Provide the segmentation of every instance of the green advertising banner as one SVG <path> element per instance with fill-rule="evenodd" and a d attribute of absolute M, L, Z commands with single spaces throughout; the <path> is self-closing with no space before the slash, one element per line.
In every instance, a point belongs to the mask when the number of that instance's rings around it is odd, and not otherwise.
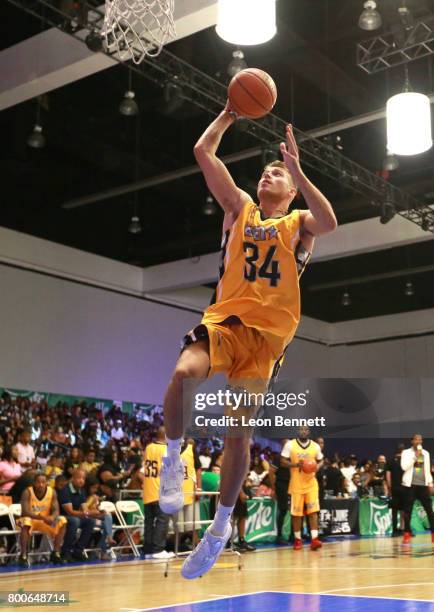
<path fill-rule="evenodd" d="M 264 497 L 262 498 L 254 498 L 247 501 L 248 513 L 246 528 L 246 534 L 245 539 L 249 542 L 261 541 L 262 542 L 274 542 L 277 535 L 277 529 L 276 524 L 277 518 L 276 514 L 277 510 L 277 505 L 274 499 Z"/>
<path fill-rule="evenodd" d="M 413 532 L 418 533 L 422 532 L 427 529 L 429 529 L 429 522 L 425 511 L 421 503 L 417 500 L 414 505 L 412 514 L 411 523 L 411 527 Z M 432 497 L 433 510 L 434 508 L 434 497 Z"/>
<path fill-rule="evenodd" d="M 23 397 L 35 402 L 46 401 L 49 406 L 55 406 L 56 404 L 65 402 L 71 405 L 77 403 L 95 404 L 97 408 L 105 412 L 107 412 L 113 405 L 113 400 L 81 396 L 76 396 L 43 392 L 23 390 L 4 388 L 0 388 L 0 395 L 7 392 L 12 398 Z M 126 404 L 130 405 L 127 401 Z"/>
<path fill-rule="evenodd" d="M 376 499 L 361 499 L 359 502 L 359 523 L 360 535 L 365 536 L 377 536 L 392 535 L 392 514 L 387 501 Z"/>

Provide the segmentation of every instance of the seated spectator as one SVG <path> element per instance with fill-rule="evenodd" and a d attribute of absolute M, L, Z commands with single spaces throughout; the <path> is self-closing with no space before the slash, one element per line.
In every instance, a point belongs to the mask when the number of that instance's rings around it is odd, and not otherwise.
<path fill-rule="evenodd" d="M 122 427 L 122 422 L 120 419 L 116 420 L 115 424 L 111 431 L 111 438 L 115 440 L 119 441 L 123 439 L 125 435 L 123 430 Z"/>
<path fill-rule="evenodd" d="M 95 449 L 91 448 L 86 454 L 85 459 L 81 464 L 80 467 L 85 470 L 86 474 L 96 474 L 97 471 L 100 464 L 95 461 L 96 457 Z"/>
<path fill-rule="evenodd" d="M 14 484 L 22 474 L 22 469 L 18 460 L 18 450 L 16 445 L 14 446 L 6 446 L 3 450 L 3 455 L 0 464 L 0 491 L 4 494 L 9 494 Z"/>
<path fill-rule="evenodd" d="M 71 449 L 70 453 L 65 462 L 64 469 L 64 473 L 67 478 L 70 479 L 72 475 L 72 473 L 80 467 L 81 459 L 81 453 L 80 449 L 76 446 Z"/>
<path fill-rule="evenodd" d="M 18 461 L 22 468 L 26 469 L 30 467 L 35 467 L 36 464 L 35 459 L 35 452 L 33 447 L 30 443 L 31 437 L 31 430 L 27 429 L 20 429 L 18 436 L 18 441 L 16 445 L 18 450 Z"/>
<path fill-rule="evenodd" d="M 81 469 L 75 469 L 72 474 L 71 481 L 62 489 L 58 493 L 58 497 L 61 508 L 67 519 L 67 526 L 66 533 L 62 549 L 63 556 L 68 560 L 87 560 L 83 550 L 89 546 L 95 524 L 95 518 L 99 516 L 100 512 L 92 510 L 83 510 L 82 506 L 86 503 L 87 497 L 84 489 L 85 479 L 85 472 Z M 77 529 L 81 529 L 80 536 L 77 541 Z"/>
<path fill-rule="evenodd" d="M 208 448 L 207 446 L 202 448 L 199 456 L 199 460 L 201 464 L 201 466 L 203 470 L 207 470 L 209 467 L 212 459 L 211 454 L 209 447 Z"/>
<path fill-rule="evenodd" d="M 256 550 L 255 546 L 249 545 L 245 539 L 246 524 L 248 513 L 247 500 L 252 498 L 253 494 L 252 489 L 252 481 L 249 476 L 245 481 L 240 492 L 233 511 L 233 515 L 234 519 L 237 524 L 238 534 L 238 542 L 235 548 L 240 552 L 247 552 Z"/>
<path fill-rule="evenodd" d="M 28 567 L 28 548 L 29 540 L 33 531 L 38 531 L 50 536 L 54 539 L 54 550 L 51 554 L 51 562 L 55 564 L 62 564 L 64 561 L 60 554 L 61 547 L 64 539 L 66 521 L 65 517 L 59 515 L 59 506 L 56 493 L 52 488 L 48 486 L 45 475 L 37 473 L 34 479 L 33 485 L 28 487 L 22 494 L 21 500 L 22 516 L 16 521 L 20 529 L 20 555 L 18 563 L 21 567 Z"/>
<path fill-rule="evenodd" d="M 47 464 L 44 469 L 44 473 L 48 480 L 48 484 L 51 488 L 55 488 L 55 483 L 56 477 L 63 473 L 62 465 L 63 467 L 63 461 L 60 455 L 52 454 L 48 460 Z"/>
<path fill-rule="evenodd" d="M 259 486 L 256 491 L 256 496 L 261 497 L 269 496 L 270 497 L 274 497 L 274 492 L 269 474 L 266 474 L 268 475 L 264 478 Z"/>
<path fill-rule="evenodd" d="M 117 452 L 111 450 L 106 453 L 104 457 L 103 463 L 99 468 L 97 472 L 97 476 L 100 483 L 102 491 L 109 501 L 116 502 L 119 488 L 122 480 L 132 472 L 122 472 L 119 465 L 119 456 Z"/>
<path fill-rule="evenodd" d="M 65 487 L 68 483 L 68 479 L 66 477 L 63 472 L 62 473 L 58 475 L 55 479 L 55 484 L 54 488 L 58 491 L 59 491 Z"/>
<path fill-rule="evenodd" d="M 130 477 L 126 484 L 126 489 L 133 490 L 142 490 L 144 481 L 144 474 L 142 470 L 142 457 L 138 455 L 133 455 L 128 459 L 129 468 L 131 468 Z"/>
<path fill-rule="evenodd" d="M 258 487 L 261 483 L 264 478 L 269 474 L 268 464 L 262 460 L 259 455 L 254 455 L 252 459 L 250 472 L 249 475 L 253 487 Z"/>
<path fill-rule="evenodd" d="M 101 557 L 102 560 L 107 560 L 112 558 L 108 551 L 108 549 L 116 544 L 116 543 L 113 537 L 113 522 L 111 514 L 99 510 L 100 503 L 104 500 L 104 496 L 100 496 L 99 483 L 96 477 L 92 475 L 88 475 L 85 484 L 85 489 L 87 497 L 86 502 L 82 505 L 83 510 L 99 512 L 99 516 L 97 516 L 95 512 L 96 526 L 101 529 L 101 534 L 98 545 L 102 552 Z"/>

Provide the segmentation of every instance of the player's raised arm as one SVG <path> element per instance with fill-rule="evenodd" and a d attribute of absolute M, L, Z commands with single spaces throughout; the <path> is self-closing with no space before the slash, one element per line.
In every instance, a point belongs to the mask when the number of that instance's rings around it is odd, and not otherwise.
<path fill-rule="evenodd" d="M 322 235 L 333 231 L 337 226 L 337 221 L 332 206 L 326 197 L 322 194 L 318 188 L 314 186 L 304 174 L 300 166 L 298 149 L 291 125 L 288 125 L 286 131 L 286 143 L 281 143 L 280 148 L 284 161 L 297 187 L 302 194 L 310 211 L 302 211 L 302 217 L 303 231 L 313 236 Z"/>
<path fill-rule="evenodd" d="M 199 139 L 194 148 L 194 155 L 204 175 L 208 188 L 214 197 L 226 213 L 237 215 L 245 202 L 251 198 L 248 195 L 237 187 L 226 167 L 220 159 L 216 156 L 216 152 L 220 143 L 222 137 L 225 132 L 235 120 L 234 116 L 230 112 L 229 103 L 220 114 L 208 127 Z"/>

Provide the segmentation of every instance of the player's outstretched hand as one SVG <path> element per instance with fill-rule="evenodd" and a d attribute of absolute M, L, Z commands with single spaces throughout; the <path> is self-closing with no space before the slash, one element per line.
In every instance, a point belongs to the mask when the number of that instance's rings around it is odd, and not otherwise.
<path fill-rule="evenodd" d="M 301 172 L 298 147 L 294 135 L 292 125 L 288 124 L 286 128 L 286 143 L 282 142 L 280 145 L 280 150 L 284 161 L 288 169 L 293 176 Z"/>

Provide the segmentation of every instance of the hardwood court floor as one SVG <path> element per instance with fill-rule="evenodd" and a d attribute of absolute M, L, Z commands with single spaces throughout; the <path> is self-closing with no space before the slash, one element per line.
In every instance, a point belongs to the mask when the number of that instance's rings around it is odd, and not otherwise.
<path fill-rule="evenodd" d="M 147 609 L 157 609 L 161 606 L 217 599 L 222 597 L 262 591 L 340 595 L 335 605 L 344 611 L 350 596 L 432 601 L 434 611 L 434 548 L 427 534 L 414 538 L 410 546 L 403 547 L 397 538 L 335 540 L 324 545 L 320 551 L 312 552 L 307 546 L 299 553 L 285 547 L 261 550 L 243 555 L 243 569 L 238 571 L 235 555 L 226 554 L 221 558 L 217 567 L 204 577 L 190 582 L 182 579 L 179 573 L 181 562 L 176 560 L 171 563 L 168 577 L 164 578 L 164 564 L 144 561 L 117 562 L 72 566 L 51 570 L 32 570 L 25 572 L 1 572 L 0 577 L 0 591 L 23 589 L 27 591 L 68 590 L 73 602 L 68 609 L 113 612 Z M 222 600 L 217 610 L 229 609 Z M 31 610 L 47 610 L 41 606 Z"/>

